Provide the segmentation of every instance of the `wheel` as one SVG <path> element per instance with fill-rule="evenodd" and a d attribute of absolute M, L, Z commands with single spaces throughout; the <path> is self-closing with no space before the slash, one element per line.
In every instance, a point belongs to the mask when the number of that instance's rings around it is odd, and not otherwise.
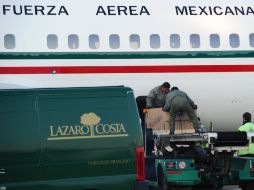
<path fill-rule="evenodd" d="M 163 171 L 161 167 L 159 167 L 158 170 L 158 181 L 160 189 L 161 190 L 169 190 L 168 184 L 165 178 Z"/>
<path fill-rule="evenodd" d="M 254 185 L 254 181 L 249 181 L 251 182 L 242 182 L 240 186 L 242 189 L 243 190 L 253 190 Z"/>
<path fill-rule="evenodd" d="M 217 184 L 214 188 L 214 190 L 219 190 L 223 189 L 223 185 L 219 184 Z"/>
<path fill-rule="evenodd" d="M 151 187 L 150 185 L 149 190 L 160 190 L 160 188 L 158 187 Z"/>
<path fill-rule="evenodd" d="M 180 186 L 182 187 L 178 186 L 180 187 L 175 187 L 169 190 L 192 190 L 193 188 L 192 187 L 188 187 Z"/>

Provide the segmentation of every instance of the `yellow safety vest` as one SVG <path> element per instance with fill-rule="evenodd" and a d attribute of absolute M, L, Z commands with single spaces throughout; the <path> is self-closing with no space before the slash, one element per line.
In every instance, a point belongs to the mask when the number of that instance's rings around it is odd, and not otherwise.
<path fill-rule="evenodd" d="M 249 146 L 247 150 L 239 150 L 238 152 L 238 156 L 243 155 L 250 154 L 254 154 L 254 143 L 251 142 L 251 139 L 249 142 Z M 249 122 L 247 123 L 246 123 L 243 125 L 239 127 L 239 131 L 252 132 L 254 132 L 254 124 L 250 122 Z"/>

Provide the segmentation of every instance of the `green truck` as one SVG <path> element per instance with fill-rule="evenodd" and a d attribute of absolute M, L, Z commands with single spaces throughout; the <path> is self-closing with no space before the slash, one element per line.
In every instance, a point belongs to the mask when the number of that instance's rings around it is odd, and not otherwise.
<path fill-rule="evenodd" d="M 197 189 L 201 190 L 205 189 L 210 190 L 212 189 L 217 190 L 222 189 L 224 185 L 237 185 L 243 190 L 253 190 L 254 186 L 254 158 L 252 155 L 242 156 L 237 156 L 237 151 L 248 149 L 249 143 L 254 142 L 254 132 L 242 132 L 234 131 L 216 132 L 205 130 L 204 128 L 200 128 L 198 133 L 182 134 L 175 134 L 171 135 L 167 130 L 160 130 L 152 128 L 147 128 L 146 118 L 147 118 L 146 112 L 142 113 L 142 111 L 145 107 L 145 96 L 141 96 L 136 98 L 143 129 L 145 144 L 145 151 L 146 179 L 149 183 L 150 189 L 170 190 L 177 189 L 186 190 Z M 180 125 L 183 126 L 185 121 L 180 119 Z"/>
<path fill-rule="evenodd" d="M 243 144 L 248 144 L 248 136 L 254 137 L 254 134 L 248 134 L 245 132 L 210 132 L 212 133 L 196 134 L 180 134 L 174 135 L 158 134 L 154 134 L 152 138 L 155 140 L 155 149 L 153 150 L 146 148 L 146 177 L 152 189 L 160 188 L 162 190 L 170 190 L 173 188 L 179 188 L 183 190 L 200 189 L 222 189 L 224 185 L 238 185 L 244 190 L 252 190 L 254 186 L 254 157 L 239 157 L 234 155 L 237 150 L 247 147 Z M 149 141 L 149 137 L 147 135 L 147 141 Z M 225 139 L 220 137 L 230 137 Z M 228 140 L 232 138 L 232 142 Z"/>
<path fill-rule="evenodd" d="M 0 183 L 0 190 L 104 190 L 147 190 L 148 186 L 145 180 L 144 163 L 144 153 L 142 133 L 135 100 L 132 90 L 127 87 L 120 86 L 114 87 L 68 88 L 4 90 L 0 91 Z"/>

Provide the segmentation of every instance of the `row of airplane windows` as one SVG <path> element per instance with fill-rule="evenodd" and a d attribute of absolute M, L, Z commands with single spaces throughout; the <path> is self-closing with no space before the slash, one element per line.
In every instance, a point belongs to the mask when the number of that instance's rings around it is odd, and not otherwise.
<path fill-rule="evenodd" d="M 4 47 L 7 49 L 15 49 L 16 45 L 15 35 L 11 34 L 5 34 L 4 37 Z M 95 34 L 91 34 L 88 38 L 89 46 L 90 49 L 100 49 L 100 39 L 99 35 Z M 169 43 L 170 47 L 176 49 L 181 47 L 181 39 L 179 34 L 171 34 L 169 37 Z M 120 36 L 116 34 L 110 34 L 109 37 L 109 47 L 112 49 L 120 49 Z M 58 49 L 58 36 L 54 34 L 49 34 L 47 37 L 47 48 L 52 49 Z M 135 49 L 139 49 L 141 44 L 140 37 L 138 34 L 133 34 L 129 36 L 129 42 L 130 48 Z M 68 35 L 68 47 L 71 49 L 79 49 L 79 36 L 75 34 Z M 159 49 L 161 46 L 161 42 L 160 35 L 156 34 L 150 34 L 150 47 L 153 49 Z M 200 48 L 201 45 L 200 36 L 199 34 L 191 34 L 189 37 L 189 43 L 191 48 Z M 233 33 L 229 35 L 229 44 L 231 48 L 240 48 L 240 38 L 238 34 Z M 209 38 L 211 48 L 218 48 L 221 46 L 220 42 L 221 42 L 219 34 L 211 34 Z M 254 47 L 254 32 L 249 35 L 249 43 L 250 47 Z"/>

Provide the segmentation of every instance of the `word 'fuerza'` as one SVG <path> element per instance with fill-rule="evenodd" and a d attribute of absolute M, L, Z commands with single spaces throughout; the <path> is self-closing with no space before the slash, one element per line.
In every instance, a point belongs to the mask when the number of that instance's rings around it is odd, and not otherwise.
<path fill-rule="evenodd" d="M 65 6 L 61 6 L 49 5 L 45 6 L 39 5 L 2 5 L 2 14 L 5 15 L 44 15 L 69 15 L 69 14 Z"/>
<path fill-rule="evenodd" d="M 181 6 L 175 6 L 176 15 L 188 15 L 192 16 L 193 15 L 209 15 L 207 16 L 215 15 L 219 15 L 217 16 L 224 15 L 244 15 L 254 15 L 254 10 L 253 8 L 249 6 L 245 7 L 241 6 L 231 6 L 233 7 L 227 6 L 223 7 L 219 6 L 185 6 L 179 7 Z"/>

